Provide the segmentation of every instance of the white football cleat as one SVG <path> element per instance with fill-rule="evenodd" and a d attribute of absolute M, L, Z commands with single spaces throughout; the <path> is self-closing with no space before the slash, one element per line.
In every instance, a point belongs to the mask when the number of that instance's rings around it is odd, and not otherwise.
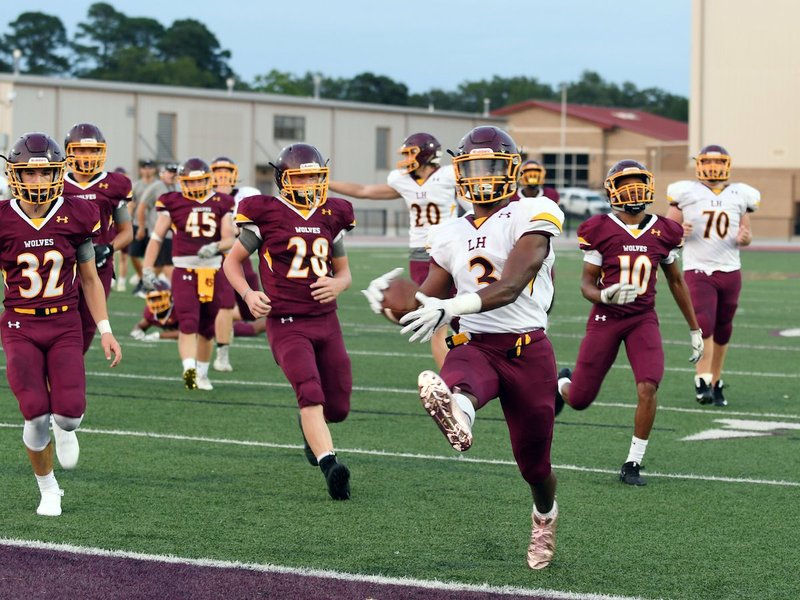
<path fill-rule="evenodd" d="M 51 415 L 51 423 L 53 430 L 55 441 L 56 456 L 62 468 L 68 470 L 74 469 L 77 465 L 79 457 L 80 449 L 78 439 L 75 431 L 66 431 L 59 427 L 55 419 Z"/>
<path fill-rule="evenodd" d="M 59 516 L 62 514 L 61 503 L 61 499 L 64 493 L 62 489 L 55 489 L 57 490 L 41 492 L 41 498 L 39 506 L 37 508 L 37 514 L 43 516 Z"/>
<path fill-rule="evenodd" d="M 213 386 L 208 376 L 198 375 L 196 379 L 196 385 L 197 389 L 204 390 L 208 391 L 213 390 Z"/>
<path fill-rule="evenodd" d="M 473 440 L 469 418 L 455 401 L 450 390 L 440 376 L 432 371 L 428 370 L 419 374 L 418 383 L 420 398 L 424 408 L 428 412 L 454 449 L 461 452 L 468 450 L 472 444 Z"/>
<path fill-rule="evenodd" d="M 227 357 L 218 357 L 213 361 L 213 367 L 215 371 L 222 372 L 232 372 L 233 370 L 232 365 Z"/>

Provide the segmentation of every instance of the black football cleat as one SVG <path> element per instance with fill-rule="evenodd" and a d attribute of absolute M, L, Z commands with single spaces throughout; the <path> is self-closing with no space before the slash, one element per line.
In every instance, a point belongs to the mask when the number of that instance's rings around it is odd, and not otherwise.
<path fill-rule="evenodd" d="M 325 472 L 325 477 L 327 484 L 329 495 L 335 500 L 348 500 L 350 497 L 350 484 L 349 486 L 350 474 L 349 469 L 343 464 L 336 462 Z"/>
<path fill-rule="evenodd" d="M 621 468 L 619 477 L 621 482 L 629 485 L 640 486 L 646 485 L 646 480 L 640 476 L 640 471 L 641 467 L 639 463 L 631 461 L 623 464 Z"/>
<path fill-rule="evenodd" d="M 558 388 L 558 380 L 566 377 L 571 380 L 572 374 L 572 370 L 566 367 L 559 370 L 557 378 L 557 387 L 555 401 L 555 416 L 559 415 L 563 408 L 565 403 L 563 398 Z"/>
<path fill-rule="evenodd" d="M 724 407 L 728 405 L 727 401 L 724 396 L 723 393 L 724 384 L 723 380 L 718 380 L 714 385 L 712 390 L 713 396 L 713 405 L 717 407 Z"/>
<path fill-rule="evenodd" d="M 712 404 L 714 397 L 713 390 L 702 378 L 696 377 L 695 381 L 696 399 L 699 404 L 704 405 Z"/>

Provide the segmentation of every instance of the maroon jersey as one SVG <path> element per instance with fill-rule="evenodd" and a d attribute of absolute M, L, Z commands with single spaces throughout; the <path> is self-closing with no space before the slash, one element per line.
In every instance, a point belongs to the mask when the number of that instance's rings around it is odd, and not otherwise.
<path fill-rule="evenodd" d="M 274 196 L 256 195 L 241 200 L 235 220 L 239 226 L 254 225 L 261 240 L 259 252 L 259 272 L 264 291 L 271 301 L 271 317 L 299 315 L 313 316 L 325 314 L 336 310 L 336 301 L 322 304 L 312 298 L 310 285 L 323 276 L 332 276 L 332 248 L 334 240 L 343 232 L 352 229 L 355 224 L 353 206 L 342 198 L 329 197 L 324 205 L 310 212 L 298 210 Z"/>
<path fill-rule="evenodd" d="M 93 202 L 98 208 L 100 212 L 101 231 L 94 242 L 98 244 L 111 244 L 116 234 L 116 230 L 113 226 L 113 213 L 116 208 L 123 206 L 132 199 L 132 184 L 128 177 L 122 174 L 114 172 L 102 172 L 95 175 L 90 181 L 83 183 L 77 182 L 69 172 L 65 174 L 63 195 Z"/>
<path fill-rule="evenodd" d="M 169 192 L 160 196 L 155 205 L 156 210 L 160 212 L 167 212 L 172 220 L 172 228 L 174 232 L 172 246 L 172 257 L 179 257 L 195 256 L 201 247 L 207 244 L 220 241 L 221 237 L 221 224 L 225 215 L 232 213 L 235 203 L 234 197 L 226 194 L 217 193 L 203 201 L 199 201 L 188 199 L 179 192 Z"/>
<path fill-rule="evenodd" d="M 66 197 L 55 200 L 48 213 L 42 218 L 32 219 L 26 215 L 16 199 L 0 201 L 0 222 L 4 223 L 0 231 L 0 267 L 4 273 L 5 287 L 4 304 L 6 308 L 28 309 L 61 307 L 77 308 L 79 283 L 76 277 L 76 248 L 84 242 L 98 235 L 101 227 L 99 213 L 96 204 L 73 198 Z"/>
<path fill-rule="evenodd" d="M 586 261 L 601 266 L 601 277 L 598 283 L 601 289 L 617 283 L 636 285 L 638 296 L 633 303 L 622 305 L 603 305 L 603 311 L 613 316 L 623 316 L 642 313 L 654 309 L 655 301 L 657 272 L 659 265 L 669 257 L 671 252 L 682 245 L 683 230 L 681 225 L 671 220 L 648 214 L 639 228 L 631 229 L 613 214 L 593 216 L 580 225 L 577 231 L 580 248 L 587 253 Z"/>
<path fill-rule="evenodd" d="M 143 318 L 149 325 L 166 330 L 173 330 L 178 329 L 178 322 L 176 316 L 174 315 L 174 311 L 170 310 L 168 317 L 164 320 L 157 318 L 153 313 L 148 306 L 145 306 L 143 313 Z"/>

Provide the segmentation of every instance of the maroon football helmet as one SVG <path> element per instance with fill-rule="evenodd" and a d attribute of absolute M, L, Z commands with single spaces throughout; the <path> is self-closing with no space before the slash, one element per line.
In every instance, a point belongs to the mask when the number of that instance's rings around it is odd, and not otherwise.
<path fill-rule="evenodd" d="M 537 187 L 543 185 L 546 177 L 546 170 L 537 160 L 528 160 L 521 164 L 520 171 L 519 183 L 523 186 Z"/>
<path fill-rule="evenodd" d="M 406 173 L 410 173 L 427 164 L 439 165 L 442 153 L 440 142 L 431 134 L 421 132 L 409 135 L 404 141 L 402 145 L 397 151 L 402 157 L 396 164 L 396 168 L 405 170 Z"/>
<path fill-rule="evenodd" d="M 210 166 L 212 171 L 215 188 L 221 186 L 234 188 L 238 180 L 238 167 L 233 160 L 225 156 L 219 156 L 213 160 Z"/>
<path fill-rule="evenodd" d="M 156 318 L 164 322 L 169 318 L 173 305 L 173 299 L 170 285 L 159 278 L 155 283 L 154 288 L 146 293 L 145 300 L 147 306 Z"/>
<path fill-rule="evenodd" d="M 700 150 L 699 154 L 695 157 L 696 165 L 696 176 L 698 180 L 703 181 L 716 182 L 727 181 L 730 175 L 731 157 L 725 148 L 719 145 L 707 145 Z"/>
<path fill-rule="evenodd" d="M 614 164 L 608 172 L 604 184 L 607 195 L 612 208 L 633 214 L 637 214 L 645 209 L 646 205 L 654 201 L 654 179 L 652 174 L 643 164 L 631 159 L 625 159 Z M 618 180 L 635 175 L 637 181 L 627 182 L 620 184 Z"/>
<path fill-rule="evenodd" d="M 89 123 L 81 123 L 73 126 L 67 133 L 64 144 L 69 168 L 78 173 L 86 175 L 93 175 L 102 171 L 106 160 L 107 152 L 107 146 L 105 138 L 97 126 Z"/>
<path fill-rule="evenodd" d="M 282 197 L 291 204 L 301 209 L 310 210 L 323 205 L 327 199 L 329 170 L 327 166 L 327 162 L 316 147 L 303 143 L 298 143 L 283 148 L 274 162 L 269 164 L 275 169 L 275 179 Z"/>
<path fill-rule="evenodd" d="M 516 144 L 509 134 L 495 126 L 480 126 L 473 129 L 463 137 L 456 152 L 452 153 L 457 192 L 460 197 L 469 202 L 479 204 L 489 204 L 512 196 L 516 190 L 517 174 L 522 160 Z"/>
<path fill-rule="evenodd" d="M 213 179 L 211 170 L 207 163 L 201 159 L 195 157 L 187 160 L 180 165 L 177 173 L 177 177 L 183 196 L 188 199 L 200 201 L 206 199 L 213 190 Z"/>
<path fill-rule="evenodd" d="M 61 147 L 50 137 L 43 133 L 34 132 L 25 134 L 16 141 L 9 150 L 6 160 L 6 175 L 9 187 L 14 197 L 22 201 L 37 204 L 46 204 L 61 196 L 64 186 L 64 175 L 66 159 Z M 48 181 L 23 182 L 23 170 L 50 170 Z"/>

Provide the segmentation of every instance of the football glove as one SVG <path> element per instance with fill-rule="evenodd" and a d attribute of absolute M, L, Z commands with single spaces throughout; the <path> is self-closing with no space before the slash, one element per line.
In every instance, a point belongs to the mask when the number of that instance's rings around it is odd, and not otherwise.
<path fill-rule="evenodd" d="M 142 275 L 141 279 L 143 288 L 148 291 L 154 290 L 157 282 L 158 278 L 154 271 L 152 267 L 147 267 L 142 269 Z"/>
<path fill-rule="evenodd" d="M 366 290 L 361 290 L 368 301 L 371 309 L 375 314 L 383 314 L 382 302 L 384 297 L 383 290 L 389 287 L 391 281 L 402 275 L 403 268 L 399 267 L 390 271 L 371 281 Z"/>
<path fill-rule="evenodd" d="M 98 244 L 94 245 L 95 257 L 95 264 L 98 269 L 103 267 L 107 264 L 108 260 L 112 258 L 114 252 L 113 245 L 109 244 Z"/>
<path fill-rule="evenodd" d="M 635 301 L 637 297 L 636 287 L 631 284 L 623 284 L 617 283 L 601 290 L 600 295 L 601 302 L 605 304 L 623 305 L 631 303 Z"/>
<path fill-rule="evenodd" d="M 206 259 L 211 258 L 215 256 L 219 253 L 219 245 L 218 241 L 203 245 L 198 251 L 196 255 L 200 258 Z"/>
<path fill-rule="evenodd" d="M 399 322 L 404 326 L 400 334 L 404 334 L 414 331 L 408 341 L 413 342 L 418 340 L 422 343 L 429 341 L 435 332 L 440 328 L 449 324 L 452 319 L 457 316 L 476 313 L 481 311 L 482 303 L 480 296 L 476 293 L 468 293 L 444 300 L 428 296 L 418 291 L 414 297 L 423 305 L 418 309 L 403 316 Z"/>
<path fill-rule="evenodd" d="M 689 361 L 692 363 L 697 363 L 702 357 L 704 353 L 704 347 L 702 331 L 700 328 L 694 330 L 690 330 L 690 339 L 692 351 Z"/>

